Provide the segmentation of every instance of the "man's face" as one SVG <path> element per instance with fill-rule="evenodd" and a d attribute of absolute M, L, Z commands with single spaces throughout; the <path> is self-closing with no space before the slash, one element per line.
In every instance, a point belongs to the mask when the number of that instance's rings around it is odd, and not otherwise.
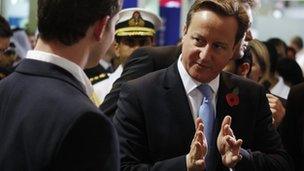
<path fill-rule="evenodd" d="M 4 51 L 8 48 L 9 48 L 10 40 L 10 38 L 2 37 L 0 37 L 0 57 Z"/>
<path fill-rule="evenodd" d="M 237 20 L 233 17 L 221 16 L 209 10 L 194 12 L 190 25 L 184 29 L 184 33 L 182 41 L 182 62 L 187 71 L 191 77 L 200 82 L 205 83 L 209 82 L 215 78 L 222 70 L 232 57 L 235 46 L 235 38 L 238 26 Z"/>
<path fill-rule="evenodd" d="M 121 37 L 119 42 L 115 44 L 115 55 L 119 58 L 119 62 L 122 63 L 124 63 L 130 56 L 134 51 L 140 47 L 149 46 L 153 46 L 153 41 L 152 37 L 142 36 L 123 36 L 125 37 Z"/>
<path fill-rule="evenodd" d="M 236 48 L 233 56 L 233 59 L 236 59 L 241 58 L 244 54 L 245 49 L 248 47 L 248 43 L 253 39 L 251 28 L 249 27 L 246 32 L 244 36 L 241 40 L 241 41 Z M 253 20 L 252 12 L 251 7 L 246 3 L 241 4 L 244 6 L 248 16 L 249 16 L 249 17 L 250 27 Z"/>
<path fill-rule="evenodd" d="M 1 38 L 0 36 L 0 67 L 11 67 L 16 58 L 15 53 L 11 54 L 13 53 L 6 53 L 10 51 L 7 51 L 10 45 L 10 38 Z"/>

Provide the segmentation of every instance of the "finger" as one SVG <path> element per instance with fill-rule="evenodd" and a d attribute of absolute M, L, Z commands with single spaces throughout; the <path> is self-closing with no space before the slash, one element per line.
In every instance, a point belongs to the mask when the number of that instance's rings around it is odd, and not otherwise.
<path fill-rule="evenodd" d="M 200 122 L 198 126 L 197 131 L 202 131 L 203 133 L 204 129 L 204 124 Z"/>
<path fill-rule="evenodd" d="M 191 147 L 194 145 L 195 141 L 197 141 L 197 137 L 199 133 L 198 134 L 198 130 L 197 129 L 192 140 L 190 148 Z"/>
<path fill-rule="evenodd" d="M 195 165 L 198 170 L 204 170 L 205 168 L 205 163 L 204 159 L 200 159 L 200 160 L 195 161 Z"/>
<path fill-rule="evenodd" d="M 228 114 L 227 116 L 225 116 L 222 122 L 221 129 L 222 133 L 224 133 L 225 124 L 226 125 L 230 125 L 231 123 L 231 118 Z"/>
<path fill-rule="evenodd" d="M 227 146 L 231 149 L 229 149 L 231 152 L 232 148 L 232 147 L 236 146 L 236 142 L 235 138 L 229 135 L 228 134 L 226 140 L 229 146 Z"/>
<path fill-rule="evenodd" d="M 272 114 L 276 114 L 277 112 L 277 110 L 273 108 L 270 108 Z"/>
<path fill-rule="evenodd" d="M 266 93 L 266 97 L 272 99 L 278 98 L 277 97 L 273 95 L 268 93 L 267 95 Z"/>
<path fill-rule="evenodd" d="M 231 125 L 226 124 L 228 125 L 225 125 L 223 135 L 229 135 L 233 137 L 234 137 L 234 135 L 233 131 L 230 126 Z"/>
<path fill-rule="evenodd" d="M 202 131 L 198 131 L 197 133 L 197 137 L 196 141 L 197 141 L 202 144 L 203 144 L 203 132 Z"/>
<path fill-rule="evenodd" d="M 202 123 L 203 123 L 202 119 L 198 117 L 197 117 L 195 121 L 195 122 L 196 130 L 201 122 Z"/>
<path fill-rule="evenodd" d="M 276 107 L 277 104 L 275 103 L 269 103 L 269 106 L 272 108 Z"/>

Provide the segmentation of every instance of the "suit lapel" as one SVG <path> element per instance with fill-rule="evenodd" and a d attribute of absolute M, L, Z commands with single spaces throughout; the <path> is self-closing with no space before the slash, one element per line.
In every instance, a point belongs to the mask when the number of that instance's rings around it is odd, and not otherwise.
<path fill-rule="evenodd" d="M 56 65 L 45 62 L 29 59 L 23 59 L 17 67 L 15 71 L 20 73 L 33 75 L 37 76 L 48 77 L 58 79 L 64 81 L 68 83 L 80 91 L 87 96 L 81 84 L 74 76 L 64 69 Z"/>
<path fill-rule="evenodd" d="M 177 62 L 175 62 L 168 68 L 165 76 L 163 85 L 166 93 L 165 97 L 166 99 L 165 100 L 168 105 L 170 112 L 171 113 L 175 116 L 171 118 L 174 120 L 173 123 L 177 123 L 178 125 L 183 127 L 183 131 L 187 134 L 192 138 L 195 131 L 195 125 L 193 119 L 191 110 L 189 104 L 182 81 L 178 72 L 177 66 Z"/>
<path fill-rule="evenodd" d="M 218 133 L 223 119 L 226 115 L 229 115 L 233 117 L 233 115 L 235 115 L 238 110 L 238 106 L 230 106 L 228 101 L 227 99 L 227 95 L 231 93 L 236 89 L 238 89 L 238 88 L 234 83 L 231 78 L 231 74 L 230 74 L 223 72 L 222 72 L 220 76 L 220 81 L 218 93 L 217 103 L 216 107 L 217 111 L 217 121 L 216 125 L 217 131 Z"/>

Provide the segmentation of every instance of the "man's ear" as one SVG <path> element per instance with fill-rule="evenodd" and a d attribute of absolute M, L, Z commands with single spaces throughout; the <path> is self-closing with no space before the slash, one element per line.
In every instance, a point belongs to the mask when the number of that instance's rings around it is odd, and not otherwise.
<path fill-rule="evenodd" d="M 119 57 L 120 56 L 119 49 L 119 45 L 114 39 L 114 52 L 116 57 Z"/>
<path fill-rule="evenodd" d="M 237 70 L 238 73 L 237 74 L 243 77 L 247 78 L 248 73 L 249 75 L 250 68 L 250 64 L 246 62 L 244 63 L 238 67 L 238 72 Z"/>
<path fill-rule="evenodd" d="M 185 25 L 187 24 L 184 24 L 183 29 L 183 36 L 187 33 L 188 29 L 189 28 Z"/>
<path fill-rule="evenodd" d="M 101 36 L 104 32 L 109 21 L 110 17 L 109 16 L 105 16 L 107 17 L 104 17 L 98 21 L 94 29 L 94 38 L 98 41 L 100 40 Z"/>

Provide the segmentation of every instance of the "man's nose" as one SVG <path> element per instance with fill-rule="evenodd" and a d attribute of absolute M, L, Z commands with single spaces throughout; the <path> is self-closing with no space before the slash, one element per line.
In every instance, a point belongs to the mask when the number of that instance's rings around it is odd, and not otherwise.
<path fill-rule="evenodd" d="M 211 54 L 211 49 L 210 45 L 207 44 L 206 46 L 200 48 L 199 57 L 200 59 L 204 60 L 208 59 L 207 60 L 210 58 Z"/>

